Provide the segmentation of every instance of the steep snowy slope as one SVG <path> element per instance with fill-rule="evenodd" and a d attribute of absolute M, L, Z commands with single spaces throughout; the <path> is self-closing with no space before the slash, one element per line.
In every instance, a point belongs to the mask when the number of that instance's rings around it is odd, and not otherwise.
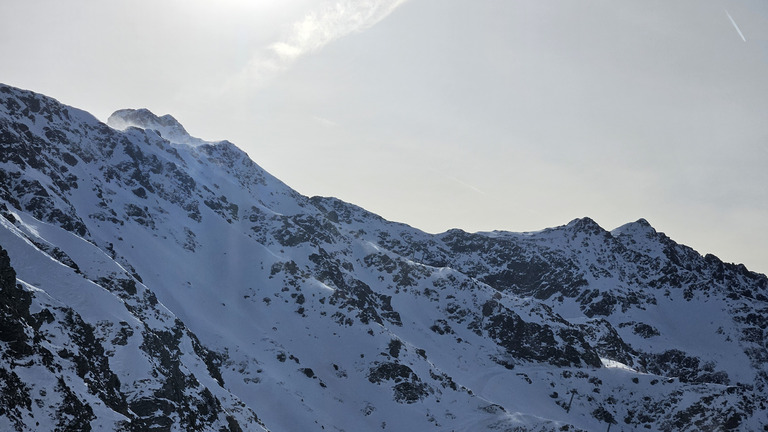
<path fill-rule="evenodd" d="M 86 113 L 30 92 L 0 85 L 0 248 L 0 271 L 3 314 L 0 369 L 0 428 L 13 430 L 96 429 L 155 430 L 519 430 L 604 430 L 608 423 L 630 430 L 763 430 L 766 424 L 768 281 L 765 277 L 678 245 L 642 220 L 608 232 L 587 218 L 537 233 L 466 233 L 456 230 L 433 236 L 332 198 L 303 197 L 267 173 L 229 142 L 207 142 L 191 137 L 172 116 L 158 117 L 146 110 L 119 110 L 104 125 Z"/>

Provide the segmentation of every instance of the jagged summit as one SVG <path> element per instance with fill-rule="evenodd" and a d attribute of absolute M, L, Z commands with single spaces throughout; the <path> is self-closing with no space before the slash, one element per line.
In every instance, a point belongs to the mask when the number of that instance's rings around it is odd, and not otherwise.
<path fill-rule="evenodd" d="M 608 232 L 595 221 L 589 217 L 581 217 L 573 220 L 563 226 L 552 228 L 555 230 L 564 230 L 576 234 L 578 233 L 590 235 L 599 235 Z"/>
<path fill-rule="evenodd" d="M 566 227 L 579 230 L 602 230 L 603 228 L 595 221 L 589 217 L 580 217 L 582 218 L 577 218 L 569 222 Z"/>
<path fill-rule="evenodd" d="M 642 218 L 634 222 L 627 223 L 618 227 L 611 231 L 611 234 L 615 236 L 624 235 L 654 235 L 658 233 L 646 219 Z"/>
<path fill-rule="evenodd" d="M 120 130 L 124 130 L 130 127 L 135 127 L 147 130 L 155 130 L 164 138 L 171 142 L 179 144 L 196 145 L 206 144 L 206 142 L 198 138 L 190 136 L 186 130 L 172 115 L 168 114 L 161 116 L 156 115 L 146 108 L 138 109 L 123 109 L 115 111 L 107 120 L 107 124 L 111 127 Z"/>

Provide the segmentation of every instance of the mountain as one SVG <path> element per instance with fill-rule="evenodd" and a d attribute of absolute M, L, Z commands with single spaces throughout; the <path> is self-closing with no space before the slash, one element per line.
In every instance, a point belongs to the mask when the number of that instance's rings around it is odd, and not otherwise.
<path fill-rule="evenodd" d="M 119 110 L 104 124 L 87 113 L 38 94 L 1 85 L 0 100 L 0 430 L 251 431 L 372 430 L 501 431 L 652 430 L 657 431 L 768 430 L 768 277 L 678 244 L 642 219 L 608 232 L 588 217 L 534 233 L 448 231 L 434 236 L 333 198 L 302 196 L 263 170 L 230 141 L 208 142 L 192 137 L 171 115 L 159 117 L 146 110 Z"/>

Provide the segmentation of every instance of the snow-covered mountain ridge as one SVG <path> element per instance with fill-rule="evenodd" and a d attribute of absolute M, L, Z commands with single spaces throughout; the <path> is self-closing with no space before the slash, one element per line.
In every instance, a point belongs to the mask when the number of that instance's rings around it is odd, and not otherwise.
<path fill-rule="evenodd" d="M 768 292 L 768 278 L 676 243 L 642 219 L 608 232 L 588 218 L 535 233 L 467 233 L 459 230 L 433 235 L 393 222 L 333 198 L 303 197 L 263 170 L 230 142 L 207 142 L 191 137 L 172 116 L 158 117 L 146 110 L 118 110 L 105 125 L 86 113 L 31 92 L 0 85 L 0 348 L 0 428 L 4 430 L 467 430 L 665 430 L 768 430 Z"/>

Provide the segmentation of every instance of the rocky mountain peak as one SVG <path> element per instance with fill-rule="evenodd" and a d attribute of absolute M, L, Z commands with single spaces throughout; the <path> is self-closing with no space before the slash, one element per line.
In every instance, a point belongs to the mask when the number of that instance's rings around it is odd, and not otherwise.
<path fill-rule="evenodd" d="M 121 109 L 116 111 L 108 118 L 107 123 L 110 127 L 120 130 L 124 130 L 130 127 L 135 127 L 146 130 L 156 130 L 161 137 L 173 143 L 193 145 L 203 144 L 203 141 L 189 135 L 185 128 L 170 114 L 166 114 L 162 116 L 158 116 L 145 108 L 138 109 Z"/>
<path fill-rule="evenodd" d="M 616 236 L 623 235 L 636 235 L 638 234 L 646 236 L 656 234 L 657 232 L 647 220 L 643 218 L 639 219 L 639 220 L 625 224 L 611 231 L 612 235 Z"/>
<path fill-rule="evenodd" d="M 606 232 L 597 222 L 592 219 L 588 217 L 581 217 L 573 220 L 564 226 L 566 229 L 575 232 L 579 233 L 592 234 L 594 235 L 599 234 Z"/>
<path fill-rule="evenodd" d="M 647 220 L 641 218 L 637 221 L 625 224 L 611 231 L 611 235 L 616 238 L 623 244 L 631 249 L 641 251 L 645 254 L 655 256 L 659 256 L 666 255 L 666 250 L 674 243 L 662 233 L 656 231 Z"/>

